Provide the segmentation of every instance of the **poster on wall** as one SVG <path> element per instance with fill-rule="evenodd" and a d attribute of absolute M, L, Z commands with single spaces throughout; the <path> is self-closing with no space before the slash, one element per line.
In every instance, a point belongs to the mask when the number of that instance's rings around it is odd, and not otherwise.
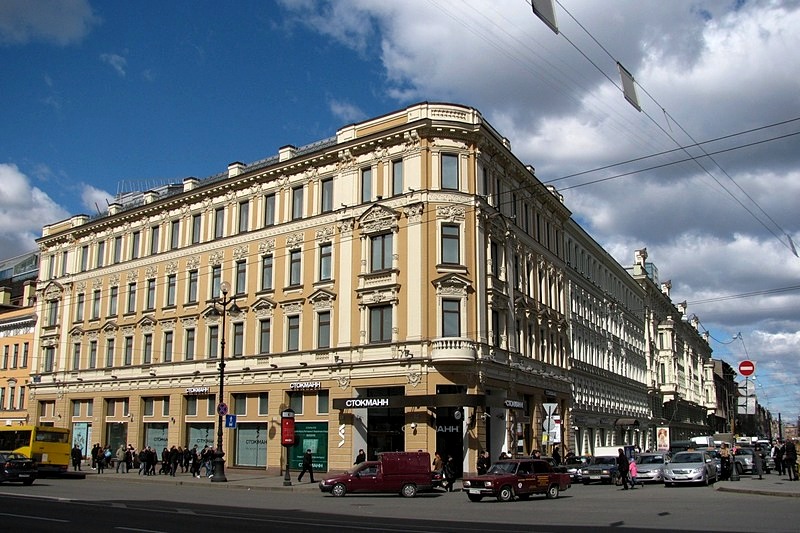
<path fill-rule="evenodd" d="M 302 469 L 302 462 L 303 456 L 306 450 L 311 449 L 313 460 L 313 468 L 315 472 L 326 472 L 328 469 L 328 422 L 295 422 L 296 445 L 289 449 L 290 453 L 290 468 L 298 471 Z"/>
<path fill-rule="evenodd" d="M 86 457 L 89 455 L 89 445 L 91 434 L 90 435 L 91 426 L 86 422 L 77 422 L 73 423 L 72 434 L 72 445 L 73 447 L 77 445 L 82 452 L 83 456 Z"/>
<path fill-rule="evenodd" d="M 657 427 L 656 446 L 658 451 L 668 451 L 670 447 L 670 438 L 669 427 Z"/>

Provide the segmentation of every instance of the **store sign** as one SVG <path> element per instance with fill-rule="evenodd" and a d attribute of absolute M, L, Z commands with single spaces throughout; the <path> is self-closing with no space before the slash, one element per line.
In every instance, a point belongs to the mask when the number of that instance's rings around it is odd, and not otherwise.
<path fill-rule="evenodd" d="M 321 387 L 321 382 L 317 381 L 313 381 L 309 382 L 296 382 L 290 383 L 290 390 L 319 390 Z"/>
<path fill-rule="evenodd" d="M 390 398 L 352 398 L 344 400 L 345 408 L 384 408 L 390 406 Z"/>
<path fill-rule="evenodd" d="M 193 388 L 189 388 L 185 389 L 186 394 L 189 395 L 202 395 L 209 394 L 210 390 L 209 387 L 191 387 Z"/>
<path fill-rule="evenodd" d="M 441 426 L 437 426 L 436 431 L 438 433 L 460 433 L 461 429 L 461 427 L 457 425 L 445 425 Z"/>
<path fill-rule="evenodd" d="M 506 399 L 504 402 L 504 406 L 508 409 L 524 409 L 524 402 L 520 400 L 514 400 Z"/>

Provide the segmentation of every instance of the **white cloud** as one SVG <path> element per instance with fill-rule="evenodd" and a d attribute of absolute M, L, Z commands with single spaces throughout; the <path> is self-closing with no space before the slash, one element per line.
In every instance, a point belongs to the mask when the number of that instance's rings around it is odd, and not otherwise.
<path fill-rule="evenodd" d="M 329 99 L 328 103 L 331 113 L 340 120 L 346 123 L 351 123 L 366 118 L 366 113 L 360 109 L 357 105 L 347 102 L 335 99 Z"/>
<path fill-rule="evenodd" d="M 43 220 L 49 223 L 63 220 L 69 217 L 69 213 L 53 201 L 48 195 L 38 188 L 31 185 L 29 178 L 19 170 L 17 166 L 12 164 L 0 164 L 0 181 L 3 185 L 0 189 L 0 226 L 3 230 L 0 234 L 0 247 L 5 257 L 12 257 L 35 249 L 34 240 L 42 235 Z"/>
<path fill-rule="evenodd" d="M 18 45 L 36 41 L 50 42 L 62 46 L 73 44 L 81 41 L 101 19 L 94 14 L 88 0 L 3 0 L 0 4 L 0 44 Z"/>
<path fill-rule="evenodd" d="M 91 213 L 106 212 L 109 203 L 111 203 L 114 199 L 114 195 L 88 184 L 81 184 L 81 204 Z"/>
<path fill-rule="evenodd" d="M 126 73 L 127 61 L 125 57 L 115 54 L 104 53 L 99 56 L 101 61 L 112 66 L 121 77 L 125 77 Z"/>

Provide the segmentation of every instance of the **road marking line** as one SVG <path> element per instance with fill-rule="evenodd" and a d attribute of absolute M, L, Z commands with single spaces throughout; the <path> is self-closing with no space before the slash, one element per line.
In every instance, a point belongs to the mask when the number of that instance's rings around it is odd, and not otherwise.
<path fill-rule="evenodd" d="M 36 520 L 55 522 L 66 523 L 71 522 L 68 520 L 40 517 L 28 515 L 23 515 L 7 513 L 0 513 L 0 516 L 3 516 Z"/>

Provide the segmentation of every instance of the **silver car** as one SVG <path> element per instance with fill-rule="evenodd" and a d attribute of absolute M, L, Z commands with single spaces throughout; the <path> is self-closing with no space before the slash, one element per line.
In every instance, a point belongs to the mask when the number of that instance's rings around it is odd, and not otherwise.
<path fill-rule="evenodd" d="M 664 480 L 665 486 L 670 487 L 677 483 L 700 483 L 706 485 L 718 481 L 718 474 L 716 464 L 714 459 L 708 452 L 700 451 L 688 451 L 676 453 L 666 465 L 664 471 Z"/>
<path fill-rule="evenodd" d="M 643 482 L 650 481 L 659 483 L 664 481 L 664 470 L 670 457 L 668 453 L 647 453 L 640 454 L 636 462 L 637 466 L 637 480 Z"/>

